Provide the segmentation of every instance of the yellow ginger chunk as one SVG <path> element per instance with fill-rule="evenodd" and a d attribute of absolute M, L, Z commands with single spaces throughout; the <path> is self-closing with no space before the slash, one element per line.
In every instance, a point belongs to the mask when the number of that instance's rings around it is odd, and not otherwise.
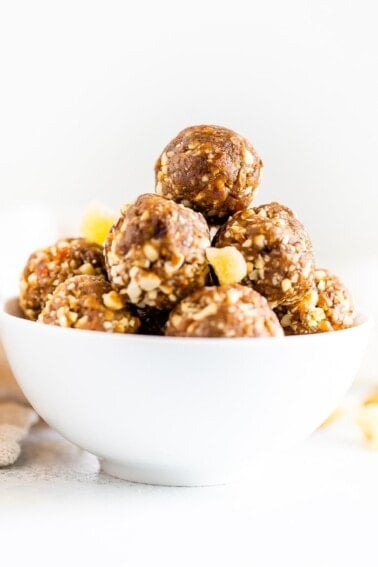
<path fill-rule="evenodd" d="M 364 399 L 363 404 L 364 406 L 375 405 L 373 404 L 378 404 L 378 390 L 374 390 Z"/>
<path fill-rule="evenodd" d="M 324 429 L 328 427 L 334 423 L 336 421 L 345 415 L 346 411 L 347 410 L 343 407 L 339 406 L 328 416 L 320 426 L 319 429 Z"/>
<path fill-rule="evenodd" d="M 83 237 L 92 242 L 102 245 L 111 227 L 117 219 L 117 216 L 101 205 L 94 203 L 84 212 L 81 222 L 81 233 Z"/>
<path fill-rule="evenodd" d="M 244 258 L 240 251 L 232 246 L 225 246 L 227 247 L 219 248 L 211 247 L 206 249 L 206 254 L 208 262 L 212 266 L 217 277 L 220 285 L 225 285 L 239 283 L 247 274 L 247 266 Z"/>
<path fill-rule="evenodd" d="M 372 403 L 361 407 L 358 411 L 356 417 L 356 421 L 362 432 L 365 439 L 372 449 L 378 450 L 378 404 Z"/>

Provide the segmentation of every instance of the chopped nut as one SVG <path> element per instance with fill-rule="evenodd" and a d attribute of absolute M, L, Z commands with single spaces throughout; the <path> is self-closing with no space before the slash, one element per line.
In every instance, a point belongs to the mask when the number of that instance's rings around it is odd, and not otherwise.
<path fill-rule="evenodd" d="M 57 319 L 61 327 L 67 327 L 69 326 L 69 322 L 65 312 L 65 309 L 62 307 L 57 310 Z"/>
<path fill-rule="evenodd" d="M 135 266 L 132 266 L 129 272 L 129 275 L 131 279 L 134 279 L 138 273 L 139 272 L 139 268 Z"/>
<path fill-rule="evenodd" d="M 120 310 L 120 309 L 124 308 L 124 303 L 120 295 L 115 291 L 111 291 L 103 295 L 103 301 L 105 306 L 114 311 Z"/>
<path fill-rule="evenodd" d="M 71 325 L 75 323 L 76 322 L 78 318 L 78 314 L 76 312 L 72 311 L 68 311 L 67 313 L 67 317 Z"/>
<path fill-rule="evenodd" d="M 165 272 L 169 275 L 173 274 L 180 269 L 184 262 L 185 258 L 183 254 L 178 254 L 170 261 L 166 261 L 164 264 L 164 268 Z"/>
<path fill-rule="evenodd" d="M 169 296 L 172 292 L 173 290 L 172 286 L 164 284 L 161 284 L 159 289 L 160 289 L 161 292 Z"/>
<path fill-rule="evenodd" d="M 264 268 L 265 262 L 262 256 L 259 254 L 256 259 L 254 264 L 255 268 L 259 270 Z"/>
<path fill-rule="evenodd" d="M 217 311 L 217 305 L 215 304 L 209 304 L 200 311 L 192 315 L 192 319 L 195 321 L 199 321 L 207 317 L 216 313 Z"/>
<path fill-rule="evenodd" d="M 174 316 L 173 314 L 170 320 L 170 323 L 175 327 L 179 327 L 180 324 L 182 319 L 182 316 L 174 314 Z"/>
<path fill-rule="evenodd" d="M 284 292 L 288 291 L 292 286 L 292 283 L 290 279 L 286 278 L 284 279 L 283 279 L 281 283 L 281 287 Z"/>
<path fill-rule="evenodd" d="M 151 273 L 141 277 L 138 282 L 141 289 L 148 292 L 157 288 L 158 288 L 161 282 L 161 279 L 153 273 Z"/>
<path fill-rule="evenodd" d="M 255 160 L 255 158 L 251 152 L 249 150 L 245 149 L 244 152 L 244 160 L 247 165 L 251 165 L 254 164 Z"/>
<path fill-rule="evenodd" d="M 229 301 L 230 304 L 237 304 L 242 294 L 243 293 L 239 290 L 234 288 L 230 288 L 227 292 L 227 297 Z M 241 308 L 245 307 L 245 305 L 243 304 L 241 304 Z"/>
<path fill-rule="evenodd" d="M 244 257 L 239 250 L 232 246 L 228 246 L 223 248 L 207 248 L 206 252 L 207 258 L 214 270 L 220 284 L 223 285 L 231 284 L 240 282 L 247 274 L 247 266 Z"/>
<path fill-rule="evenodd" d="M 132 279 L 126 289 L 126 293 L 127 293 L 130 299 L 130 301 L 134 303 L 134 302 L 138 301 L 142 291 L 138 284 L 137 284 L 135 280 Z"/>
<path fill-rule="evenodd" d="M 292 319 L 292 315 L 290 313 L 286 313 L 282 318 L 280 321 L 282 327 L 289 327 L 291 324 Z"/>
<path fill-rule="evenodd" d="M 152 262 L 156 261 L 157 260 L 159 256 L 158 252 L 155 247 L 148 243 L 143 246 L 143 250 L 144 254 L 149 261 Z"/>
<path fill-rule="evenodd" d="M 258 234 L 260 235 L 256 235 L 253 239 L 254 244 L 259 248 L 263 248 L 265 244 L 266 240 L 264 235 L 262 234 Z"/>
<path fill-rule="evenodd" d="M 90 263 L 86 263 L 79 267 L 78 272 L 83 275 L 94 275 L 95 273 L 94 267 Z"/>

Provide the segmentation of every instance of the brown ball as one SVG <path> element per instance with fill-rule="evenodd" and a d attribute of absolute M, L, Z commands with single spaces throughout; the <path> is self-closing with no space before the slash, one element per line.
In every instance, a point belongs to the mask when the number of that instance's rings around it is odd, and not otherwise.
<path fill-rule="evenodd" d="M 59 284 L 71 276 L 84 274 L 89 275 L 101 275 L 105 278 L 107 277 L 102 247 L 83 238 L 65 238 L 57 241 L 54 245 L 38 250 L 31 254 L 21 275 L 19 300 L 21 308 L 27 318 L 32 320 L 36 320 L 45 303 Z"/>
<path fill-rule="evenodd" d="M 308 234 L 305 228 L 290 209 L 278 203 L 274 202 L 269 204 L 235 213 L 221 228 L 214 238 L 213 245 L 220 248 L 228 246 L 235 246 L 243 255 L 247 264 L 247 275 L 241 283 L 250 286 L 266 297 L 271 306 L 293 303 L 300 300 L 312 287 L 314 275 L 314 261 L 313 248 Z"/>
<path fill-rule="evenodd" d="M 123 295 L 127 301 L 141 308 L 152 307 L 163 310 L 170 309 L 184 297 L 196 289 L 204 286 L 208 273 L 208 266 L 205 251 L 210 244 L 208 226 L 202 215 L 172 201 L 153 194 L 147 194 L 139 196 L 135 203 L 126 207 L 118 221 L 112 228 L 105 242 L 105 255 L 109 279 L 114 287 Z"/>
<path fill-rule="evenodd" d="M 133 315 L 125 304 L 123 299 L 102 276 L 83 275 L 70 277 L 58 285 L 51 297 L 46 303 L 38 318 L 39 322 L 58 326 L 89 330 L 122 333 L 135 333 L 141 324 L 139 318 Z"/>
<path fill-rule="evenodd" d="M 333 274 L 328 270 L 322 269 L 315 269 L 315 275 L 314 286 L 304 297 L 301 301 L 288 306 L 280 306 L 276 308 L 276 313 L 279 318 L 286 335 L 299 334 L 306 334 L 333 331 L 349 328 L 353 325 L 355 314 L 352 297 L 349 291 L 337 276 Z"/>
<path fill-rule="evenodd" d="M 283 331 L 275 314 L 268 304 L 265 298 L 251 288 L 236 284 L 231 285 L 207 287 L 195 292 L 181 301 L 170 314 L 167 325 L 165 334 L 169 336 L 194 337 L 278 337 L 283 336 Z"/>
<path fill-rule="evenodd" d="M 231 130 L 217 126 L 202 125 L 187 128 L 180 132 L 165 148 L 155 164 L 156 184 L 156 192 L 161 195 L 199 211 L 208 219 L 222 219 L 250 205 L 254 197 L 259 181 L 262 162 L 255 150 L 248 140 Z"/>

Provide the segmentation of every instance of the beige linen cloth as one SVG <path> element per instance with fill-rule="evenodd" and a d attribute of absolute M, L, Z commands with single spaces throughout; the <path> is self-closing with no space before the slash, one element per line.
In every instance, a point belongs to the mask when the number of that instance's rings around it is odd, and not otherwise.
<path fill-rule="evenodd" d="M 4 354 L 3 349 L 0 342 L 0 467 L 8 466 L 14 463 L 19 457 L 21 450 L 20 442 L 28 434 L 30 427 L 38 421 L 38 417 L 35 411 L 28 407 L 25 399 L 15 381 Z"/>

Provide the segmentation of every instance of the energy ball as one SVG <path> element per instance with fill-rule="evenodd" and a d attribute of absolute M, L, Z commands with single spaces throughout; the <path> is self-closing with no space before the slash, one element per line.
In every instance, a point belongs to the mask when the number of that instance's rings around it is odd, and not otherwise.
<path fill-rule="evenodd" d="M 69 277 L 75 275 L 101 275 L 107 278 L 102 246 L 82 238 L 67 238 L 58 240 L 54 245 L 38 250 L 31 254 L 21 275 L 19 301 L 22 310 L 28 319 L 36 320 L 44 305 L 58 285 Z"/>
<path fill-rule="evenodd" d="M 247 275 L 240 283 L 251 287 L 266 297 L 272 307 L 282 304 L 289 304 L 299 301 L 312 288 L 314 276 L 314 261 L 313 248 L 308 234 L 304 226 L 290 209 L 278 203 L 274 202 L 265 205 L 237 212 L 221 227 L 214 239 L 213 246 L 220 248 L 231 246 L 236 247 L 244 256 L 247 266 Z"/>
<path fill-rule="evenodd" d="M 81 275 L 71 277 L 58 285 L 51 297 L 46 303 L 38 318 L 38 322 L 64 327 L 71 327 L 79 329 L 120 333 L 135 333 L 141 324 L 139 318 L 133 315 L 125 304 L 124 300 L 102 276 Z"/>
<path fill-rule="evenodd" d="M 280 306 L 276 309 L 276 313 L 279 319 L 286 335 L 299 334 L 304 334 L 334 331 L 351 327 L 353 323 L 355 315 L 351 294 L 337 276 L 333 274 L 328 270 L 322 269 L 315 269 L 315 275 L 314 286 L 304 297 L 301 301 L 289 306 Z"/>
<path fill-rule="evenodd" d="M 201 125 L 187 128 L 180 132 L 165 148 L 155 164 L 156 186 L 156 193 L 171 199 L 202 213 L 207 219 L 221 219 L 249 206 L 254 198 L 259 182 L 262 161 L 249 141 L 232 130 L 217 126 Z"/>
<path fill-rule="evenodd" d="M 154 194 L 143 194 L 132 205 L 128 205 L 117 222 L 112 228 L 105 242 L 105 256 L 109 279 L 113 287 L 129 302 L 141 308 L 152 307 L 162 310 L 169 310 L 184 297 L 196 289 L 205 286 L 208 273 L 208 266 L 205 251 L 210 244 L 208 226 L 203 216 L 184 206 Z"/>
<path fill-rule="evenodd" d="M 257 292 L 248 287 L 238 284 L 207 287 L 196 291 L 181 301 L 170 314 L 165 334 L 169 336 L 192 337 L 280 337 L 284 334 L 277 317 L 264 298 Z"/>

